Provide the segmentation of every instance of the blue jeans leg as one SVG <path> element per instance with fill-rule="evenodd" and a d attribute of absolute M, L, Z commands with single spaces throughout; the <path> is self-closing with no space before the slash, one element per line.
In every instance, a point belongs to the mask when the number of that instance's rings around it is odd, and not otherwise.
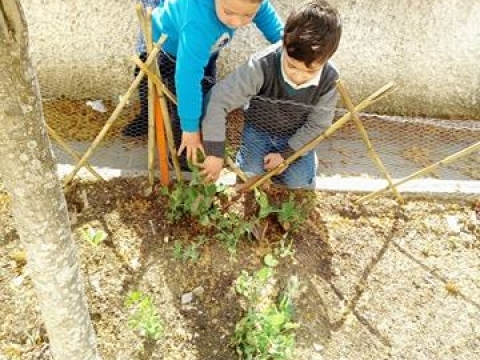
<path fill-rule="evenodd" d="M 273 180 L 282 184 L 290 188 L 315 188 L 316 168 L 316 156 L 314 151 L 310 151 L 310 152 L 296 160 L 281 174 L 273 178 Z"/>
<path fill-rule="evenodd" d="M 266 155 L 274 150 L 269 136 L 267 133 L 256 129 L 249 124 L 245 124 L 242 135 L 242 139 L 239 151 L 238 151 L 236 159 L 237 164 L 248 176 L 260 175 L 264 173 L 264 158 Z"/>
<path fill-rule="evenodd" d="M 266 172 L 264 168 L 264 157 L 268 154 L 274 152 L 283 152 L 288 144 L 288 138 L 284 138 L 272 135 L 257 129 L 249 124 L 245 124 L 240 149 L 237 155 L 237 163 L 241 169 L 249 175 L 260 175 Z M 295 161 L 281 174 L 272 178 L 275 183 L 284 185 L 290 188 L 312 188 L 315 186 L 316 160 L 315 152 L 311 151 Z"/>

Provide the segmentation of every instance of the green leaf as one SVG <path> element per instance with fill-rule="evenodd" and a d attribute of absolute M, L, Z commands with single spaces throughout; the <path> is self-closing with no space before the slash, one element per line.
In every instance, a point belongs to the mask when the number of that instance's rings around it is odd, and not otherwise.
<path fill-rule="evenodd" d="M 274 255 L 268 254 L 264 257 L 264 261 L 265 265 L 272 268 L 277 266 L 279 263 L 279 261 L 272 256 Z"/>
<path fill-rule="evenodd" d="M 257 274 L 257 278 L 263 283 L 271 277 L 272 273 L 272 271 L 270 267 L 264 267 L 258 271 Z"/>
<path fill-rule="evenodd" d="M 285 314 L 281 313 L 278 313 L 271 316 L 270 317 L 270 322 L 273 326 L 278 327 L 279 327 L 284 324 L 284 323 L 286 319 Z"/>
<path fill-rule="evenodd" d="M 98 230 L 100 231 L 97 231 L 93 239 L 93 243 L 96 244 L 98 244 L 102 242 L 107 238 L 107 233 L 102 230 Z"/>

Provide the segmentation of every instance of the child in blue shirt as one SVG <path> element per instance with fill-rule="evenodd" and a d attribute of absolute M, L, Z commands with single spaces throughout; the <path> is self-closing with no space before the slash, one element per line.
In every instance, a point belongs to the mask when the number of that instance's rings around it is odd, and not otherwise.
<path fill-rule="evenodd" d="M 169 106 L 176 145 L 180 154 L 186 151 L 186 157 L 196 163 L 197 149 L 203 150 L 200 133 L 200 125 L 202 113 L 204 96 L 213 85 L 216 77 L 216 59 L 220 50 L 230 42 L 237 28 L 241 27 L 253 22 L 270 42 L 274 43 L 280 40 L 283 32 L 283 24 L 271 4 L 268 0 L 166 0 L 152 13 L 153 40 L 157 41 L 162 34 L 166 34 L 168 38 L 159 57 L 159 65 L 163 79 L 167 87 L 177 95 L 178 109 L 169 101 Z"/>

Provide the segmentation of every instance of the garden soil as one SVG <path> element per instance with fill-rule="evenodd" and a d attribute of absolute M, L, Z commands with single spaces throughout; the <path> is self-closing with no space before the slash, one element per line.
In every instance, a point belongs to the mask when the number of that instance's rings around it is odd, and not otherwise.
<path fill-rule="evenodd" d="M 240 242 L 234 255 L 220 242 L 211 237 L 198 246 L 198 261 L 176 259 L 175 249 L 197 244 L 202 227 L 190 218 L 169 223 L 166 218 L 168 198 L 158 192 L 145 196 L 146 181 L 143 177 L 92 183 L 78 182 L 66 193 L 75 241 L 100 352 L 106 360 L 140 359 L 227 360 L 238 358 L 231 343 L 236 324 L 244 314 L 240 296 L 234 292 L 234 282 L 242 270 L 252 272 L 260 269 L 265 255 L 274 253 L 280 262 L 274 270 L 278 286 L 285 285 L 290 275 L 296 275 L 301 283 L 302 291 L 297 298 L 294 319 L 298 323 L 296 359 L 307 360 L 336 359 L 350 360 L 373 359 L 480 359 L 480 210 L 474 201 L 411 198 L 403 207 L 386 197 L 364 205 L 355 204 L 356 194 L 315 193 L 315 206 L 297 231 L 288 234 L 272 219 L 263 239 Z M 9 196 L 0 192 L 0 359 L 51 359 L 51 353 L 29 274 L 28 265 L 11 217 Z M 151 297 L 164 326 L 163 334 L 159 340 L 147 340 L 127 323 L 131 312 L 124 304 L 130 291 L 140 291 Z M 107 239 L 96 247 L 84 239 L 81 232 L 87 225 L 107 232 Z M 291 249 L 284 247 L 291 242 Z"/>

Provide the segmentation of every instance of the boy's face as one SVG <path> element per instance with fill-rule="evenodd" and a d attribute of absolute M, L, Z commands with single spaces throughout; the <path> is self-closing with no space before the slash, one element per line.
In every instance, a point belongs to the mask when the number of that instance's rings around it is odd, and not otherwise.
<path fill-rule="evenodd" d="M 257 3 L 245 0 L 215 0 L 216 12 L 217 16 L 222 23 L 228 27 L 234 29 L 238 28 L 251 23 L 259 8 L 262 2 Z"/>
<path fill-rule="evenodd" d="M 289 79 L 289 80 L 297 85 L 303 84 L 315 77 L 318 73 L 322 69 L 324 62 L 313 62 L 308 68 L 303 61 L 296 60 L 289 56 L 286 50 L 284 48 L 282 59 L 282 64 L 283 70 L 285 74 Z"/>

